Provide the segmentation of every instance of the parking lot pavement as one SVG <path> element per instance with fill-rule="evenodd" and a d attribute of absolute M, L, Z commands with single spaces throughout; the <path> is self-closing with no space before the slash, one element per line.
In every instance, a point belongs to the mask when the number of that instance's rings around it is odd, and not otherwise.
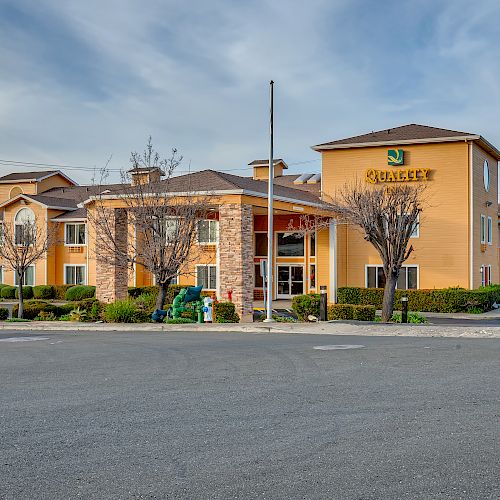
<path fill-rule="evenodd" d="M 0 336 L 0 499 L 141 498 L 312 498 L 345 499 L 495 499 L 500 497 L 498 477 L 500 472 L 500 390 L 499 379 L 500 339 L 481 339 L 291 335 L 252 335 L 240 333 L 56 333 L 1 331 Z"/>

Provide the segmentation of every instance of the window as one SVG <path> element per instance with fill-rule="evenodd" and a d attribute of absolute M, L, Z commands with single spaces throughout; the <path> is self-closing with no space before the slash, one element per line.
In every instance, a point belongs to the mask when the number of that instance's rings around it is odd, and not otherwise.
<path fill-rule="evenodd" d="M 65 223 L 65 245 L 76 246 L 86 245 L 86 224 L 82 223 Z"/>
<path fill-rule="evenodd" d="M 203 220 L 198 222 L 198 243 L 205 244 L 212 244 L 217 243 L 218 221 L 214 220 Z"/>
<path fill-rule="evenodd" d="M 487 241 L 488 245 L 492 245 L 492 238 L 493 228 L 492 221 L 492 217 L 489 216 L 487 219 Z"/>
<path fill-rule="evenodd" d="M 64 284 L 71 285 L 86 285 L 86 265 L 65 265 L 64 267 L 65 269 Z"/>
<path fill-rule="evenodd" d="M 418 289 L 418 266 L 403 266 L 401 269 L 397 284 L 397 289 Z M 384 288 L 386 281 L 382 266 L 366 266 L 366 288 Z"/>
<path fill-rule="evenodd" d="M 35 267 L 34 265 L 30 265 L 25 271 L 24 276 L 24 286 L 34 286 L 35 284 Z M 15 273 L 14 271 L 14 285 L 18 287 L 19 284 L 16 271 Z"/>
<path fill-rule="evenodd" d="M 18 211 L 15 217 L 15 221 L 14 236 L 16 245 L 31 245 L 36 234 L 35 221 L 35 216 L 32 210 L 28 208 L 23 208 Z"/>
<path fill-rule="evenodd" d="M 420 225 L 419 220 L 419 214 L 413 226 L 412 232 L 410 236 L 410 238 L 418 238 L 419 236 L 419 229 Z"/>
<path fill-rule="evenodd" d="M 311 264 L 309 268 L 310 269 L 309 274 L 309 285 L 311 289 L 315 289 L 316 287 L 316 266 L 315 264 Z"/>
<path fill-rule="evenodd" d="M 266 257 L 268 252 L 268 240 L 267 233 L 259 232 L 261 233 L 255 233 L 255 254 L 254 252 L 255 257 Z"/>
<path fill-rule="evenodd" d="M 162 246 L 166 244 L 172 244 L 175 240 L 177 236 L 179 223 L 179 219 L 172 217 L 161 217 L 156 219 L 153 223 L 153 239 L 157 244 Z"/>
<path fill-rule="evenodd" d="M 315 232 L 310 235 L 310 256 L 312 257 L 316 256 L 316 232 Z"/>
<path fill-rule="evenodd" d="M 196 278 L 197 286 L 201 286 L 207 290 L 216 290 L 216 275 L 217 267 L 214 265 L 196 265 Z"/>
<path fill-rule="evenodd" d="M 304 234 L 300 233 L 277 233 L 277 255 L 286 257 L 289 256 L 304 256 Z"/>
<path fill-rule="evenodd" d="M 0 283 L 4 283 L 4 277 L 3 266 L 0 266 Z"/>
<path fill-rule="evenodd" d="M 482 266 L 481 267 L 481 286 L 487 286 L 492 284 L 491 269 L 491 265 L 484 265 Z"/>
<path fill-rule="evenodd" d="M 481 223 L 480 230 L 481 244 L 484 244 L 486 241 L 486 234 L 485 221 L 486 219 L 484 215 L 481 215 Z"/>

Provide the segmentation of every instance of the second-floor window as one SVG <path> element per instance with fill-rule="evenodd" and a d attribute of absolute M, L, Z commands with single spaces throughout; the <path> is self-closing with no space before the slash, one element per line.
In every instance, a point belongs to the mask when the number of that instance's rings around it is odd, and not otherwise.
<path fill-rule="evenodd" d="M 198 222 L 198 243 L 207 244 L 213 244 L 217 242 L 217 227 L 218 225 L 216 220 L 202 220 Z"/>
<path fill-rule="evenodd" d="M 35 216 L 32 210 L 28 208 L 23 208 L 16 213 L 14 224 L 14 236 L 16 245 L 32 245 L 36 236 Z"/>
<path fill-rule="evenodd" d="M 83 223 L 66 223 L 65 228 L 65 244 L 75 246 L 82 245 L 86 245 L 86 225 Z"/>

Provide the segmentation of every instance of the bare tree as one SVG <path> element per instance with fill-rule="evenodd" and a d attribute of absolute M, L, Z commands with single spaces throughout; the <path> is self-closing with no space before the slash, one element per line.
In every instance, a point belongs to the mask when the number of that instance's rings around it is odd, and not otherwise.
<path fill-rule="evenodd" d="M 384 274 L 386 279 L 385 283 L 382 310 L 382 321 L 389 321 L 393 313 L 396 286 L 403 263 L 407 260 L 413 251 L 413 247 L 409 242 L 412 234 L 419 225 L 419 216 L 423 207 L 423 187 L 402 184 L 388 187 L 379 187 L 365 186 L 359 182 L 347 185 L 341 190 L 335 200 L 329 202 L 325 207 L 339 215 L 329 218 L 314 216 L 302 216 L 298 225 L 295 230 L 310 232 L 323 229 L 333 220 L 358 227 L 364 234 L 364 239 L 370 243 L 377 251 L 382 261 Z"/>
<path fill-rule="evenodd" d="M 211 217 L 207 194 L 200 194 L 198 187 L 196 194 L 190 184 L 189 176 L 182 183 L 173 175 L 183 159 L 173 148 L 170 157 L 162 159 L 154 149 L 150 138 L 143 154 L 132 153 L 131 158 L 132 169 L 122 173 L 122 185 L 95 187 L 95 211 L 89 210 L 88 220 L 94 227 L 99 238 L 99 253 L 101 258 L 131 269 L 135 265 L 141 266 L 152 274 L 159 289 L 156 305 L 156 309 L 163 309 L 169 285 L 173 279 L 181 275 L 190 274 L 189 265 L 198 260 L 204 249 L 195 243 L 199 228 L 203 229 L 203 221 Z M 123 245 L 123 235 L 115 234 L 112 220 L 109 216 L 109 196 L 119 200 L 126 214 L 129 231 L 126 245 Z M 101 178 L 107 178 L 107 172 L 103 172 Z"/>
<path fill-rule="evenodd" d="M 31 265 L 35 265 L 40 259 L 45 258 L 50 249 L 56 244 L 56 239 L 57 229 L 55 225 L 50 227 L 46 221 L 35 216 L 31 209 L 25 208 L 18 212 L 14 221 L 10 221 L 4 220 L 1 225 L 0 258 L 7 269 L 11 269 L 15 274 L 18 285 L 18 297 L 19 301 L 18 318 L 22 318 L 24 313 L 24 302 L 23 289 L 26 273 Z"/>

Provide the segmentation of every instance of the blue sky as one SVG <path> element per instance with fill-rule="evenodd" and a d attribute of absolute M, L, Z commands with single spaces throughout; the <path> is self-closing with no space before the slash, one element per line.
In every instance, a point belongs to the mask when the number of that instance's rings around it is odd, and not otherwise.
<path fill-rule="evenodd" d="M 291 165 L 290 172 L 320 170 L 319 155 L 309 147 L 321 142 L 408 123 L 420 123 L 483 134 L 491 142 L 500 147 L 500 91 L 500 5 L 499 1 L 428 0 L 400 1 L 321 0 L 298 1 L 270 0 L 239 2 L 220 0 L 203 1 L 133 0 L 0 0 L 0 159 L 92 167 L 102 167 L 110 156 L 112 169 L 127 168 L 131 150 L 141 150 L 150 134 L 159 152 L 167 153 L 174 146 L 184 155 L 183 169 L 225 169 L 247 176 L 246 163 L 268 155 L 268 80 L 276 80 L 275 151 Z M 90 172 L 66 170 L 70 176 L 81 182 L 89 182 Z M 0 174 L 13 170 L 0 164 Z"/>

